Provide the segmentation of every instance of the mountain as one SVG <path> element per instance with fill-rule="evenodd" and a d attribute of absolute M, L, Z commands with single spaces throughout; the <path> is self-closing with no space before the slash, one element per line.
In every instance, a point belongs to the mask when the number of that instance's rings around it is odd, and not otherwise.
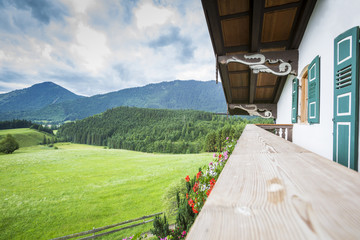
<path fill-rule="evenodd" d="M 84 97 L 69 101 L 65 101 L 60 103 L 50 104 L 41 109 L 30 111 L 11 113 L 5 113 L 0 116 L 0 120 L 7 120 L 15 118 L 20 119 L 25 119 L 35 121 L 41 121 L 64 122 L 64 121 L 82 119 L 105 111 L 112 108 L 120 106 L 125 106 L 147 108 L 178 109 L 189 109 L 216 112 L 226 112 L 226 105 L 221 84 L 216 84 L 215 81 L 201 81 L 189 80 L 185 81 L 175 80 L 176 81 L 165 82 L 154 84 L 150 84 L 143 87 L 130 88 L 90 97 Z"/>
<path fill-rule="evenodd" d="M 54 83 L 50 82 L 44 82 L 42 83 L 36 84 L 28 88 L 17 90 L 4 94 L 0 94 L 0 113 L 13 112 L 34 110 L 38 110 L 51 104 L 60 103 L 66 101 L 78 99 L 83 97 L 77 95 L 62 87 Z"/>

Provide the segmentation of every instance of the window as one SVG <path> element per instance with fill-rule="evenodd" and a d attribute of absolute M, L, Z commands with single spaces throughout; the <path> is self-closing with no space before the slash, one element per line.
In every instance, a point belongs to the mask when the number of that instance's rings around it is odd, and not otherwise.
<path fill-rule="evenodd" d="M 300 98 L 300 123 L 308 123 L 307 118 L 308 114 L 307 116 L 308 107 L 307 109 L 308 101 L 308 64 L 302 71 L 300 75 Z"/>
<path fill-rule="evenodd" d="M 358 141 L 359 97 L 359 27 L 354 27 L 341 34 L 335 38 L 334 43 L 334 106 L 333 145 L 333 160 L 345 166 L 358 171 Z"/>
<path fill-rule="evenodd" d="M 318 56 L 317 55 L 309 65 L 308 68 L 308 108 L 307 115 L 308 121 L 310 124 L 319 123 L 320 119 L 319 120 L 320 110 L 320 57 Z"/>
<path fill-rule="evenodd" d="M 296 78 L 295 77 L 292 81 L 292 102 L 291 115 L 291 119 L 292 123 L 297 123 L 298 117 L 298 79 Z"/>
<path fill-rule="evenodd" d="M 299 94 L 300 99 L 299 103 L 300 111 L 299 117 L 300 123 L 311 123 L 309 124 L 319 123 L 320 103 L 320 57 L 316 56 L 310 64 L 303 68 L 302 72 L 299 76 L 299 80 L 297 84 L 299 84 L 299 93 L 296 92 L 296 94 Z M 294 104 L 295 92 L 293 87 L 293 108 L 292 122 L 295 123 L 298 122 L 294 120 Z M 296 113 L 298 111 L 296 106 Z"/>

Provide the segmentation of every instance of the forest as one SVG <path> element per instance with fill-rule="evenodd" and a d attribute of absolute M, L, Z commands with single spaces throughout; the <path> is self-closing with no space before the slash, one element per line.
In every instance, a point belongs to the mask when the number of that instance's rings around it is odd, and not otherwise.
<path fill-rule="evenodd" d="M 235 116 L 231 116 L 217 115 L 213 113 L 191 110 L 177 110 L 151 109 L 128 107 L 119 107 L 105 111 L 104 113 L 95 115 L 79 121 L 64 124 L 59 129 L 56 136 L 62 141 L 68 141 L 76 143 L 104 146 L 110 148 L 123 149 L 147 152 L 172 153 L 198 153 L 204 151 L 216 151 L 221 149 L 226 138 L 235 139 L 239 138 L 246 124 L 251 123 L 272 123 L 272 120 L 256 118 L 246 119 Z"/>
<path fill-rule="evenodd" d="M 53 135 L 53 129 L 50 128 L 46 126 L 44 126 L 40 124 L 34 123 L 28 120 L 24 120 L 14 119 L 15 120 L 7 121 L 0 121 L 0 130 L 8 129 L 23 128 L 29 128 L 37 130 L 41 132 L 46 132 Z"/>

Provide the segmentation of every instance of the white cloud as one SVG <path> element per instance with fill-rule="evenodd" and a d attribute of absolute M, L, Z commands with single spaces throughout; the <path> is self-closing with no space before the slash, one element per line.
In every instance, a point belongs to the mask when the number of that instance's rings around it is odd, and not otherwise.
<path fill-rule="evenodd" d="M 1 63 L 1 62 L 5 60 L 6 56 L 5 57 L 5 52 L 2 50 L 0 50 L 0 65 Z"/>
<path fill-rule="evenodd" d="M 86 11 L 87 9 L 95 4 L 95 0 L 64 0 L 68 5 L 72 5 L 75 12 L 82 13 L 82 14 L 86 13 Z"/>
<path fill-rule="evenodd" d="M 109 0 L 105 1 L 83 0 L 59 0 L 67 8 L 67 12 L 62 19 L 52 18 L 45 24 L 40 24 L 31 14 L 13 7 L 6 9 L 0 9 L 0 20 L 6 19 L 10 22 L 14 19 L 22 19 L 21 24 L 32 23 L 25 31 L 19 31 L 18 25 L 11 31 L 0 27 L 0 91 L 7 91 L 14 90 L 16 86 L 24 85 L 28 86 L 37 82 L 48 81 L 53 81 L 77 93 L 89 96 L 130 87 L 141 86 L 151 83 L 181 79 L 211 80 L 215 78 L 215 64 L 209 35 L 200 1 L 186 0 L 163 0 L 159 1 L 141 0 Z M 1 84 L 11 80 L 16 81 L 17 85 Z M 21 73 L 20 77 L 14 73 Z"/>
<path fill-rule="evenodd" d="M 144 2 L 146 3 L 141 4 L 139 8 L 134 11 L 134 13 L 136 18 L 137 28 L 142 29 L 156 25 L 161 25 L 167 22 L 174 14 L 171 10 L 167 9 L 164 7 L 158 7 L 148 1 Z"/>
<path fill-rule="evenodd" d="M 72 45 L 70 49 L 80 58 L 80 64 L 84 66 L 86 70 L 87 70 L 95 74 L 99 73 L 104 67 L 107 58 L 110 54 L 110 50 L 107 46 L 107 42 L 106 37 L 103 33 L 98 32 L 88 26 L 87 26 L 80 22 L 77 32 L 76 36 L 77 42 Z"/>
<path fill-rule="evenodd" d="M 52 47 L 48 44 L 47 43 L 43 49 L 42 48 L 42 53 L 41 53 L 43 57 L 48 59 L 51 60 Z"/>

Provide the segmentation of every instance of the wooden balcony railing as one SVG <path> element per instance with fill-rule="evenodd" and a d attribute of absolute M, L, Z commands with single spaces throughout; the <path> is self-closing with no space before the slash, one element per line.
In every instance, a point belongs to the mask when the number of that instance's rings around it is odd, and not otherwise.
<path fill-rule="evenodd" d="M 247 125 L 233 153 L 230 157 L 213 190 L 187 236 L 187 240 L 232 239 L 337 239 L 359 239 L 360 233 L 360 174 L 354 171 L 309 151 L 253 125 Z"/>
<path fill-rule="evenodd" d="M 269 131 L 291 142 L 292 142 L 292 133 L 293 125 L 291 124 L 256 124 L 256 126 L 257 126 L 264 129 Z"/>

